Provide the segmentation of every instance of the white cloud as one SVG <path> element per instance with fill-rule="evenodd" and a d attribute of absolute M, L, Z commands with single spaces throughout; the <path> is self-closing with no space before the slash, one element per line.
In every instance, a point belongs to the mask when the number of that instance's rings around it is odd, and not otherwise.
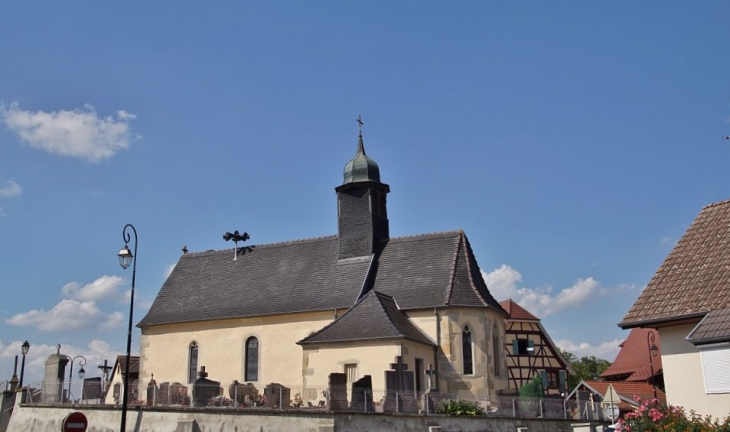
<path fill-rule="evenodd" d="M 565 288 L 555 295 L 552 286 L 531 289 L 517 286 L 522 280 L 521 274 L 516 270 L 504 264 L 490 273 L 481 272 L 490 291 L 496 299 L 500 301 L 510 298 L 538 317 L 543 318 L 566 308 L 579 306 L 596 294 L 603 294 L 598 281 L 591 277 L 584 279 L 578 279 L 573 286 Z"/>
<path fill-rule="evenodd" d="M 33 147 L 42 149 L 50 153 L 81 158 L 95 163 L 112 156 L 120 150 L 127 149 L 133 139 L 128 122 L 135 119 L 135 115 L 122 110 L 118 111 L 115 118 L 111 116 L 100 117 L 93 106 L 88 104 L 82 109 L 62 110 L 50 112 L 23 110 L 14 102 L 8 107 L 0 103 L 0 117 L 8 128 Z"/>
<path fill-rule="evenodd" d="M 619 344 L 624 341 L 620 339 L 614 339 L 614 340 L 603 342 L 595 346 L 585 342 L 577 343 L 567 340 L 556 340 L 555 343 L 559 348 L 575 355 L 579 358 L 586 356 L 595 356 L 596 358 L 603 359 L 613 362 L 615 359 L 620 349 Z"/>
<path fill-rule="evenodd" d="M 111 314 L 107 314 L 100 309 L 93 300 L 81 302 L 73 299 L 63 299 L 50 310 L 36 309 L 23 313 L 17 314 L 5 320 L 7 324 L 18 326 L 31 326 L 46 331 L 66 331 L 80 329 L 95 329 L 106 330 L 119 327 L 124 320 L 122 312 L 115 312 Z"/>
<path fill-rule="evenodd" d="M 165 272 L 164 273 L 165 279 L 169 278 L 170 275 L 174 269 L 177 263 L 172 263 L 174 264 L 171 264 L 165 268 Z"/>
<path fill-rule="evenodd" d="M 19 196 L 22 194 L 22 188 L 17 182 L 13 181 L 7 181 L 4 185 L 0 182 L 0 198 L 7 198 Z"/>
<path fill-rule="evenodd" d="M 82 286 L 79 282 L 69 282 L 62 287 L 61 292 L 64 297 L 85 301 L 109 300 L 118 301 L 124 301 L 128 298 L 128 294 L 119 291 L 119 288 L 125 283 L 125 279 L 121 277 L 104 275 L 98 278 L 94 281 L 88 284 Z"/>

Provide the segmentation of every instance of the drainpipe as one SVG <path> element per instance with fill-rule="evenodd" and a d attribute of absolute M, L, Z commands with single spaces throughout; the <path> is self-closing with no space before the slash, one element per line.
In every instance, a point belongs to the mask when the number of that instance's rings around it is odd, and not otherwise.
<path fill-rule="evenodd" d="M 439 369 L 438 352 L 440 348 L 441 344 L 440 325 L 440 318 L 438 313 L 437 308 L 434 307 L 434 311 L 436 327 L 436 339 L 437 345 L 434 349 L 434 366 L 436 371 L 435 390 L 439 393 L 439 384 L 440 378 Z"/>

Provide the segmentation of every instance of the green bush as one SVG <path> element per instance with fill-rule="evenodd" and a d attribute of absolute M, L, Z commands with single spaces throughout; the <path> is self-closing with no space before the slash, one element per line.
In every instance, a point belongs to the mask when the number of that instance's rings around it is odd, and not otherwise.
<path fill-rule="evenodd" d="M 714 419 L 709 416 L 702 417 L 693 411 L 686 413 L 684 409 L 680 407 L 662 405 L 656 399 L 644 400 L 634 396 L 634 400 L 640 404 L 638 410 L 627 414 L 617 422 L 617 431 L 630 432 L 730 432 L 730 416 L 723 419 Z"/>
<path fill-rule="evenodd" d="M 519 393 L 522 398 L 542 398 L 543 394 L 542 378 L 538 375 L 530 381 L 524 385 L 519 389 Z"/>
<path fill-rule="evenodd" d="M 475 402 L 464 400 L 458 400 L 452 399 L 441 403 L 438 407 L 436 411 L 439 414 L 445 414 L 458 416 L 461 415 L 466 415 L 473 416 L 485 414 L 484 410 Z"/>

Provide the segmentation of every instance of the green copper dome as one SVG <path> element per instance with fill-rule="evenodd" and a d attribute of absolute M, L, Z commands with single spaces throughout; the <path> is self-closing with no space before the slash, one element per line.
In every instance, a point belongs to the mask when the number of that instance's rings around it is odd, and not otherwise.
<path fill-rule="evenodd" d="M 368 182 L 368 181 L 380 183 L 380 175 L 379 168 L 376 162 L 365 154 L 364 146 L 362 138 L 362 134 L 359 137 L 358 147 L 356 156 L 345 165 L 344 170 L 344 179 L 343 184 L 359 182 Z"/>

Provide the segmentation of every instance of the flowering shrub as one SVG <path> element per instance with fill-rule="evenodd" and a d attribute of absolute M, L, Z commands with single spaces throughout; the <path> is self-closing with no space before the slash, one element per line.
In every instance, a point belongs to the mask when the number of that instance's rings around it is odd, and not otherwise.
<path fill-rule="evenodd" d="M 710 416 L 702 417 L 692 410 L 687 414 L 682 407 L 662 406 L 656 399 L 642 400 L 635 395 L 634 400 L 640 404 L 638 410 L 627 414 L 617 422 L 617 431 L 626 432 L 632 431 L 637 432 L 657 432 L 661 431 L 676 432 L 730 432 L 730 417 L 725 418 L 721 424 L 719 420 L 713 420 Z"/>

